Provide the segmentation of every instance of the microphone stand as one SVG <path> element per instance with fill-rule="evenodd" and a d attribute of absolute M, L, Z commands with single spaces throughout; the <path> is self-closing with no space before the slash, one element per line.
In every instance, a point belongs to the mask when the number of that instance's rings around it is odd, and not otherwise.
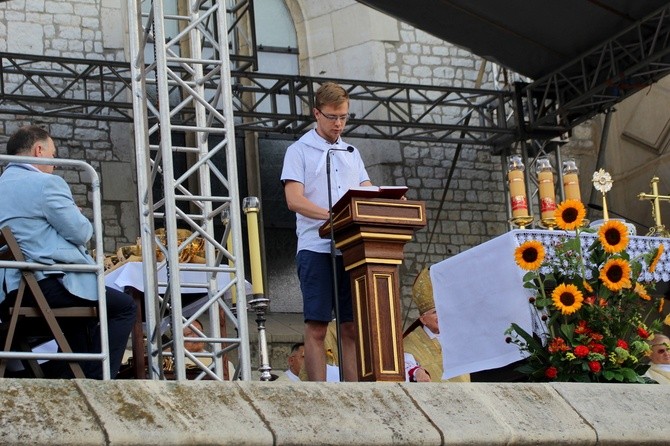
<path fill-rule="evenodd" d="M 332 148 L 327 150 L 326 159 L 326 167 L 328 194 L 328 202 L 330 233 L 330 249 L 333 283 L 332 282 L 333 289 L 334 307 L 336 322 L 336 332 L 338 352 L 338 369 L 340 382 L 344 382 L 343 371 L 342 343 L 341 340 L 340 317 L 339 306 L 339 284 L 337 272 L 336 251 L 334 233 L 333 210 L 331 184 L 330 166 L 331 156 L 331 151 L 354 151 L 348 149 Z"/>

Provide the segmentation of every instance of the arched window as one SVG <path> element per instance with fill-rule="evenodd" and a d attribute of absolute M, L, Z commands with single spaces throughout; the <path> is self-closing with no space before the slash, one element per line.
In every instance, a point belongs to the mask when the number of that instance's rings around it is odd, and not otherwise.
<path fill-rule="evenodd" d="M 296 30 L 289 10 L 283 0 L 254 0 L 254 12 L 256 36 L 256 44 L 258 60 L 258 71 L 264 73 L 297 75 L 299 71 L 299 65 Z M 277 103 L 278 112 L 289 112 L 288 101 Z M 263 104 L 258 108 L 264 111 L 271 111 L 268 105 Z"/>
<path fill-rule="evenodd" d="M 298 66 L 297 36 L 291 15 L 283 0 L 254 0 L 256 39 L 259 63 L 259 71 L 263 72 L 281 74 L 298 74 Z"/>

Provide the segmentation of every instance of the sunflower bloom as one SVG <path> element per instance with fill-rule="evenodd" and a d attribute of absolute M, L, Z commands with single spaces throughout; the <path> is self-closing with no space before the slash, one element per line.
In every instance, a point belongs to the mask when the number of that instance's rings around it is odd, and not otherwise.
<path fill-rule="evenodd" d="M 668 314 L 664 319 L 663 323 L 670 326 L 670 314 Z"/>
<path fill-rule="evenodd" d="M 556 223 L 559 228 L 565 230 L 573 230 L 583 225 L 583 221 L 586 215 L 586 210 L 580 200 L 570 199 L 559 204 L 555 212 Z"/>
<path fill-rule="evenodd" d="M 648 301 L 651 300 L 651 296 L 647 293 L 646 289 L 643 284 L 642 286 L 639 282 L 635 284 L 634 292 L 641 298 Z"/>
<path fill-rule="evenodd" d="M 515 258 L 516 262 L 522 269 L 529 270 L 536 270 L 543 262 L 545 255 L 545 251 L 543 246 L 540 242 L 533 240 L 527 241 L 515 249 Z"/>
<path fill-rule="evenodd" d="M 585 280 L 583 280 L 583 286 L 586 291 L 590 293 L 593 293 L 593 289 L 589 283 Z"/>
<path fill-rule="evenodd" d="M 555 289 L 552 293 L 552 300 L 555 306 L 562 314 L 567 315 L 572 314 L 581 308 L 583 300 L 583 295 L 575 285 L 571 284 L 561 284 L 555 288 Z"/>
<path fill-rule="evenodd" d="M 609 253 L 616 253 L 620 252 L 627 247 L 629 240 L 627 227 L 622 222 L 615 220 L 609 220 L 599 228 L 598 235 L 604 250 Z"/>
<path fill-rule="evenodd" d="M 662 255 L 664 250 L 664 246 L 663 244 L 659 244 L 659 245 L 652 261 L 649 267 L 649 272 L 652 273 L 654 272 L 659 261 Z"/>
<path fill-rule="evenodd" d="M 600 272 L 600 278 L 606 287 L 611 291 L 616 292 L 631 286 L 630 278 L 631 272 L 630 264 L 626 260 L 618 258 L 612 258 L 606 262 Z"/>

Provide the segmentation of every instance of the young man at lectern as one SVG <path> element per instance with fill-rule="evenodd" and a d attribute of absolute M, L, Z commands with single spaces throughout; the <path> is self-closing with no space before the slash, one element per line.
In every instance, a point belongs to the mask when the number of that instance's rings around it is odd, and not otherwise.
<path fill-rule="evenodd" d="M 330 185 L 333 205 L 346 193 L 349 188 L 372 185 L 358 150 L 344 142 L 340 137 L 349 116 L 349 94 L 338 84 L 326 82 L 316 91 L 314 112 L 317 127 L 308 132 L 287 149 L 281 176 L 288 208 L 296 213 L 297 233 L 298 240 L 296 261 L 303 299 L 305 327 L 305 367 L 310 381 L 326 381 L 326 359 L 324 353 L 324 340 L 334 306 L 332 267 L 330 252 L 330 240 L 319 237 L 319 227 L 330 217 L 328 189 Z M 353 310 L 349 275 L 344 271 L 342 256 L 337 255 L 339 311 L 343 364 L 343 373 L 345 381 L 357 381 L 357 370 L 355 348 L 356 331 L 353 322 Z M 326 165 L 331 166 L 329 185 Z"/>

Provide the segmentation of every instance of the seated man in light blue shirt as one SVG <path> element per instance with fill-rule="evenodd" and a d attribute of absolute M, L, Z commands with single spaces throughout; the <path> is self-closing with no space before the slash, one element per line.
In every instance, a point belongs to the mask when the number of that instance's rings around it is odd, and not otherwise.
<path fill-rule="evenodd" d="M 93 235 L 92 225 L 76 205 L 69 187 L 61 177 L 53 175 L 54 165 L 10 163 L 0 177 L 0 227 L 9 226 L 28 262 L 48 264 L 91 264 L 95 263 L 84 246 Z M 97 306 L 97 281 L 94 272 L 40 272 L 35 273 L 39 285 L 51 307 L 58 308 L 77 306 Z M 106 292 L 111 376 L 116 377 L 136 314 L 136 307 L 131 297 L 119 291 L 107 288 Z M 55 144 L 48 132 L 36 126 L 27 126 L 19 129 L 7 142 L 8 155 L 30 156 L 41 158 L 54 158 L 56 154 Z M 73 351 L 79 353 L 100 352 L 100 331 L 96 320 L 87 325 L 80 319 L 61 321 L 61 327 Z M 20 281 L 20 271 L 13 269 L 0 269 L 0 318 L 7 318 L 9 308 L 15 300 Z M 81 364 L 87 378 L 102 379 L 102 363 L 98 361 L 89 361 Z M 25 305 L 35 304 L 33 297 L 27 291 Z"/>

